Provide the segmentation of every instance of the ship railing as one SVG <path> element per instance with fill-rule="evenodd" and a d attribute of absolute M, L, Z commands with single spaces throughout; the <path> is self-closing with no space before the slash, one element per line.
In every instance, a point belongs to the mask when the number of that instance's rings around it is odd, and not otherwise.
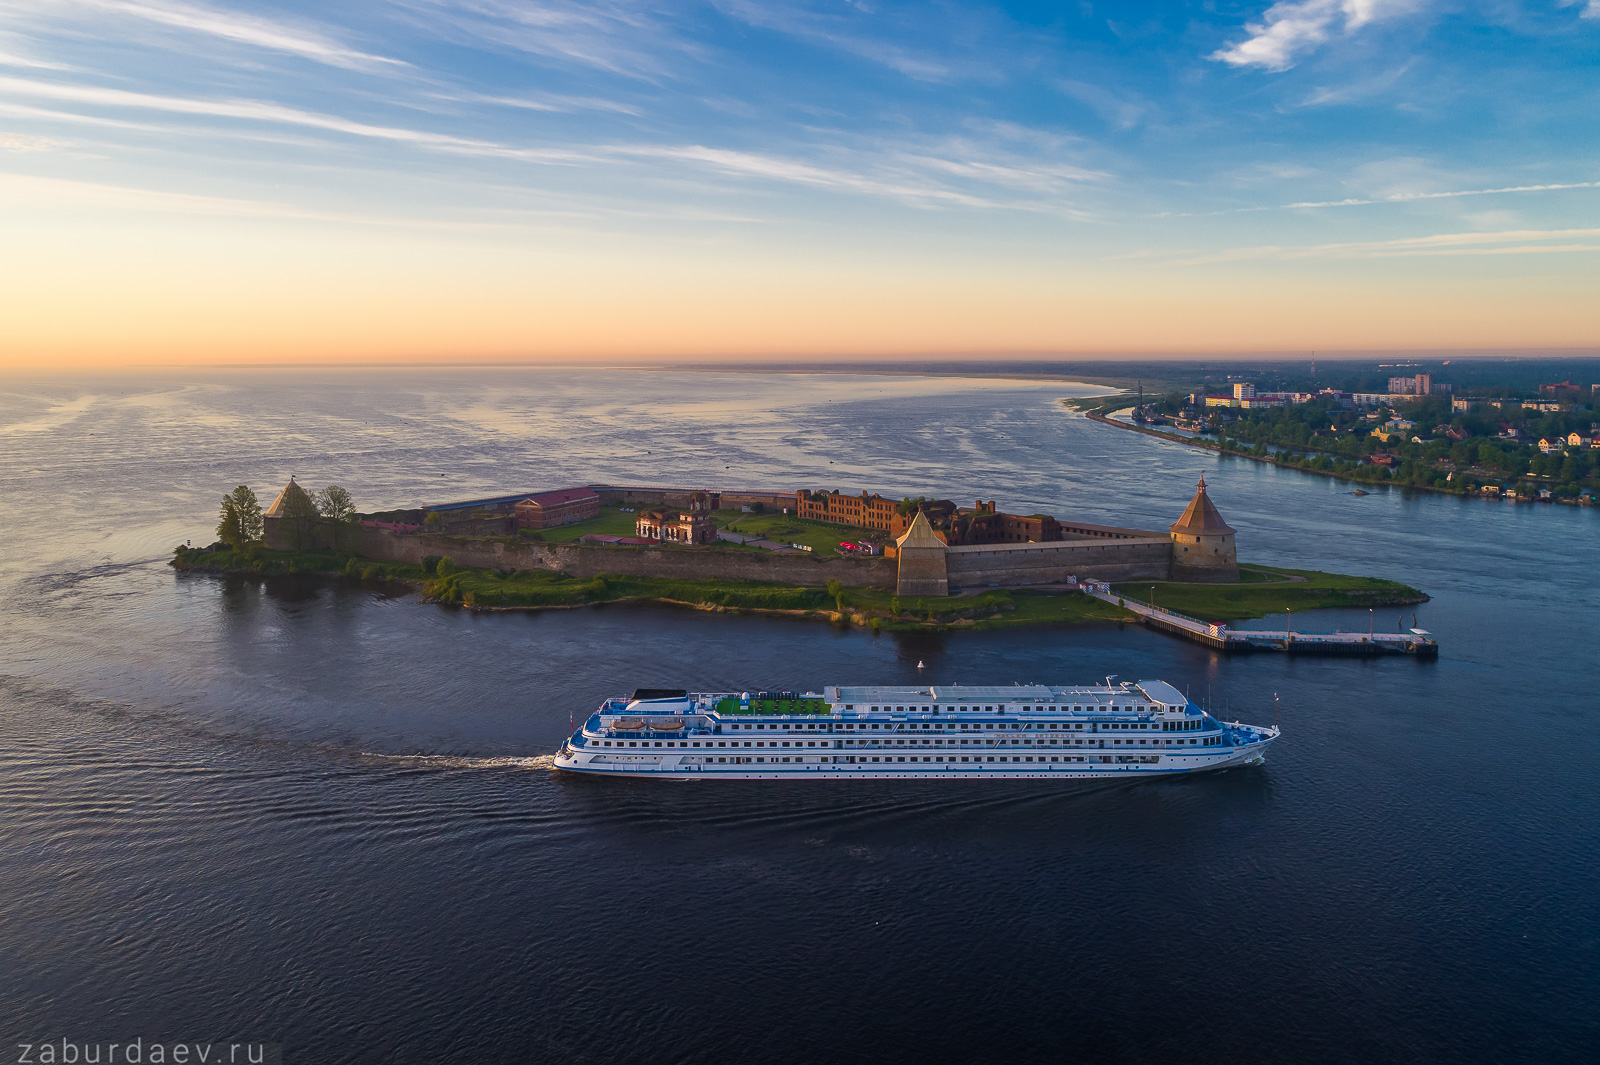
<path fill-rule="evenodd" d="M 716 734 L 715 729 L 707 727 L 698 727 L 671 731 L 650 729 L 644 730 L 632 730 L 626 731 L 606 728 L 602 730 L 607 736 L 628 739 L 665 738 L 679 738 L 693 736 L 707 736 Z"/>

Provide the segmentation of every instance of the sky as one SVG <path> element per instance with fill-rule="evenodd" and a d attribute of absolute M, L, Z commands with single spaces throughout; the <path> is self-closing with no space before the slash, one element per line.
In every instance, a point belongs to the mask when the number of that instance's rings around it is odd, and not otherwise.
<path fill-rule="evenodd" d="M 0 0 L 0 368 L 383 361 L 618 361 L 1151 353 L 1198 355 L 1386 350 L 1600 350 L 1600 0 L 1288 0 L 1278 3 L 980 3 L 874 0 L 364 0 L 222 4 L 187 0 Z"/>

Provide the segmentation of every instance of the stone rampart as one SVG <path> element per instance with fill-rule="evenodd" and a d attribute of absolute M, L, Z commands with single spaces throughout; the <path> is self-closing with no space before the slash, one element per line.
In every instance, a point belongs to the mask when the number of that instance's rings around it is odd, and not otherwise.
<path fill-rule="evenodd" d="M 695 489 L 665 487 L 602 485 L 587 485 L 600 496 L 601 504 L 607 506 L 687 506 Z M 709 489 L 719 497 L 719 507 L 723 509 L 735 509 L 760 502 L 769 510 L 777 511 L 795 507 L 796 499 L 793 492 L 746 489 Z"/>
<path fill-rule="evenodd" d="M 689 579 L 739 579 L 818 587 L 836 578 L 847 587 L 894 588 L 898 571 L 894 560 L 880 556 L 867 558 L 820 557 L 807 553 L 784 553 L 727 547 L 659 547 L 594 545 L 577 542 L 544 543 L 456 537 L 426 533 L 405 533 L 363 525 L 347 525 L 340 527 L 338 549 L 379 561 L 419 564 L 426 555 L 449 555 L 458 566 L 491 569 L 544 569 L 586 578 L 603 572 L 631 576 Z M 334 548 L 331 523 L 319 522 L 306 538 L 306 547 Z M 273 546 L 288 546 L 276 528 L 268 541 Z"/>
<path fill-rule="evenodd" d="M 1078 540 L 1008 545 L 976 545 L 948 548 L 946 558 L 949 584 L 954 588 L 992 585 L 1010 586 L 1058 582 L 1070 575 L 1103 580 L 1118 580 L 1167 577 L 1172 563 L 1171 539 L 1162 536 L 1111 540 Z"/>

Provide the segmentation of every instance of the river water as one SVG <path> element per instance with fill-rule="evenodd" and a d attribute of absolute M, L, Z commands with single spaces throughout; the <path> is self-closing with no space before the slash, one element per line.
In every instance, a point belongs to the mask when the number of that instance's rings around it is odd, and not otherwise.
<path fill-rule="evenodd" d="M 0 590 L 0 1043 L 185 1040 L 268 1041 L 300 1062 L 950 1061 L 1561 1061 L 1600 1046 L 1600 801 L 1597 797 L 1596 512 L 1380 491 L 1358 498 L 1339 482 L 1188 449 L 1065 414 L 1056 400 L 1092 389 L 1053 382 L 875 376 L 633 372 L 375 370 L 9 380 L 0 399 Z M 367 509 L 595 481 L 765 487 L 867 487 L 1152 528 L 1175 520 L 1203 472 L 1248 561 L 1395 577 L 1433 595 L 1414 615 L 1443 645 L 1439 661 L 1234 657 L 1123 626 L 891 637 L 783 620 L 628 607 L 484 616 L 422 605 L 381 585 L 177 576 L 164 564 L 174 543 L 211 541 L 218 497 L 243 481 L 267 500 L 291 473 L 311 487 L 339 482 Z M 1168 679 L 1232 717 L 1270 723 L 1278 693 L 1284 734 L 1265 765 L 1206 777 L 1102 786 L 851 782 L 693 786 L 564 778 L 547 755 L 602 696 L 640 686 L 811 688 L 825 683 L 1093 681 L 1110 674 Z M 1394 628 L 1399 610 L 1298 616 L 1296 628 Z"/>

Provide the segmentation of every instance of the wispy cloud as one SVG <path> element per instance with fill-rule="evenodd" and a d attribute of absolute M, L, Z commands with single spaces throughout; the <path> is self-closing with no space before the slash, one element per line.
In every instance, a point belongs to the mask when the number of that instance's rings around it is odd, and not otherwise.
<path fill-rule="evenodd" d="M 1576 240 L 1600 238 L 1600 228 L 1548 230 L 1510 230 L 1494 232 L 1454 233 L 1376 241 L 1331 243 L 1311 245 L 1266 245 L 1226 249 L 1203 255 L 1172 261 L 1170 265 L 1203 265 L 1251 260 L 1290 260 L 1320 258 L 1384 258 L 1457 255 L 1472 256 L 1600 251 L 1600 243 L 1572 243 Z"/>
<path fill-rule="evenodd" d="M 751 26 L 784 34 L 814 44 L 824 45 L 886 67 L 913 79 L 932 82 L 947 81 L 956 70 L 948 58 L 913 50 L 896 41 L 861 32 L 861 18 L 880 14 L 867 4 L 833 4 L 819 11 L 805 5 L 768 0 L 714 0 L 717 7 L 730 16 Z M 919 12 L 919 18 L 926 18 L 932 13 L 926 7 Z M 881 28 L 884 19 L 878 18 L 873 21 Z"/>
<path fill-rule="evenodd" d="M 1425 0 L 1282 0 L 1266 10 L 1260 22 L 1246 23 L 1247 39 L 1212 53 L 1209 58 L 1238 67 L 1259 67 L 1267 71 L 1281 72 L 1293 66 L 1300 55 L 1327 41 L 1337 26 L 1347 35 L 1376 20 L 1407 13 L 1418 7 Z"/>
<path fill-rule="evenodd" d="M 505 146 L 485 141 L 426 131 L 358 122 L 340 117 L 292 108 L 264 101 L 243 99 L 209 100 L 144 93 L 106 87 L 50 83 L 0 76 L 0 90 L 77 103 L 279 123 L 456 151 L 489 152 L 505 150 Z"/>
<path fill-rule="evenodd" d="M 634 79 L 649 80 L 662 78 L 672 71 L 671 57 L 699 55 L 702 47 L 675 31 L 667 10 L 647 3 L 630 4 L 624 0 L 399 0 L 402 5 L 431 30 L 457 40 L 469 39 L 488 43 L 499 48 L 563 60 Z"/>
<path fill-rule="evenodd" d="M 5 66 L 44 70 L 67 71 L 74 70 L 72 66 L 26 54 L 24 50 L 28 45 L 14 35 L 0 33 L 0 66 Z"/>
<path fill-rule="evenodd" d="M 1463 190 L 1424 192 L 1400 192 L 1376 198 L 1353 198 L 1325 201 L 1308 201 L 1285 204 L 1275 209 L 1358 206 L 1465 197 L 1578 189 L 1600 188 L 1600 182 L 1573 182 Z"/>
<path fill-rule="evenodd" d="M 257 16 L 173 0 L 59 0 L 53 3 L 20 5 L 22 11 L 34 14 L 67 13 L 79 8 L 92 17 L 121 16 L 301 57 L 325 64 L 352 69 L 368 69 L 385 66 L 405 66 L 401 61 L 361 51 L 340 42 L 321 30 Z M 3 7 L 18 9 L 19 5 L 7 3 Z"/>
<path fill-rule="evenodd" d="M 0 132 L 0 150 L 14 152 L 31 152 L 52 150 L 61 146 L 63 142 L 50 138 L 16 133 Z"/>
<path fill-rule="evenodd" d="M 583 111 L 599 111 L 638 116 L 644 113 L 636 106 L 598 97 L 545 94 L 534 96 L 502 96 L 482 94 L 457 94 L 440 97 L 458 101 L 484 103 L 520 109 L 554 113 L 565 113 Z"/>
<path fill-rule="evenodd" d="M 683 146 L 646 146 L 612 147 L 610 151 L 635 157 L 671 159 L 693 163 L 721 173 L 758 177 L 821 188 L 856 191 L 891 197 L 918 203 L 939 202 L 972 207 L 994 207 L 1000 205 L 991 200 L 958 190 L 932 185 L 920 185 L 886 180 L 847 170 L 826 168 L 795 160 L 766 154 L 693 145 Z"/>
<path fill-rule="evenodd" d="M 410 128 L 361 122 L 334 115 L 293 108 L 267 101 L 244 99 L 211 100 L 144 93 L 108 87 L 56 83 L 0 76 L 0 90 L 79 104 L 279 124 L 394 142 L 452 154 L 560 165 L 613 165 L 644 160 L 669 160 L 708 172 L 894 198 L 911 204 L 1036 209 L 1036 203 L 1001 200 L 934 180 L 929 175 L 939 173 L 994 187 L 1054 188 L 1065 182 L 1094 180 L 1101 174 L 1069 165 L 1016 166 L 984 160 L 973 153 L 963 160 L 899 152 L 859 154 L 862 169 L 831 167 L 782 155 L 696 144 L 593 144 L 553 147 L 529 147 Z"/>
<path fill-rule="evenodd" d="M 1320 87 L 1308 95 L 1301 103 L 1301 107 L 1314 107 L 1353 104 L 1389 92 L 1415 65 L 1414 58 L 1389 71 L 1342 85 Z"/>

